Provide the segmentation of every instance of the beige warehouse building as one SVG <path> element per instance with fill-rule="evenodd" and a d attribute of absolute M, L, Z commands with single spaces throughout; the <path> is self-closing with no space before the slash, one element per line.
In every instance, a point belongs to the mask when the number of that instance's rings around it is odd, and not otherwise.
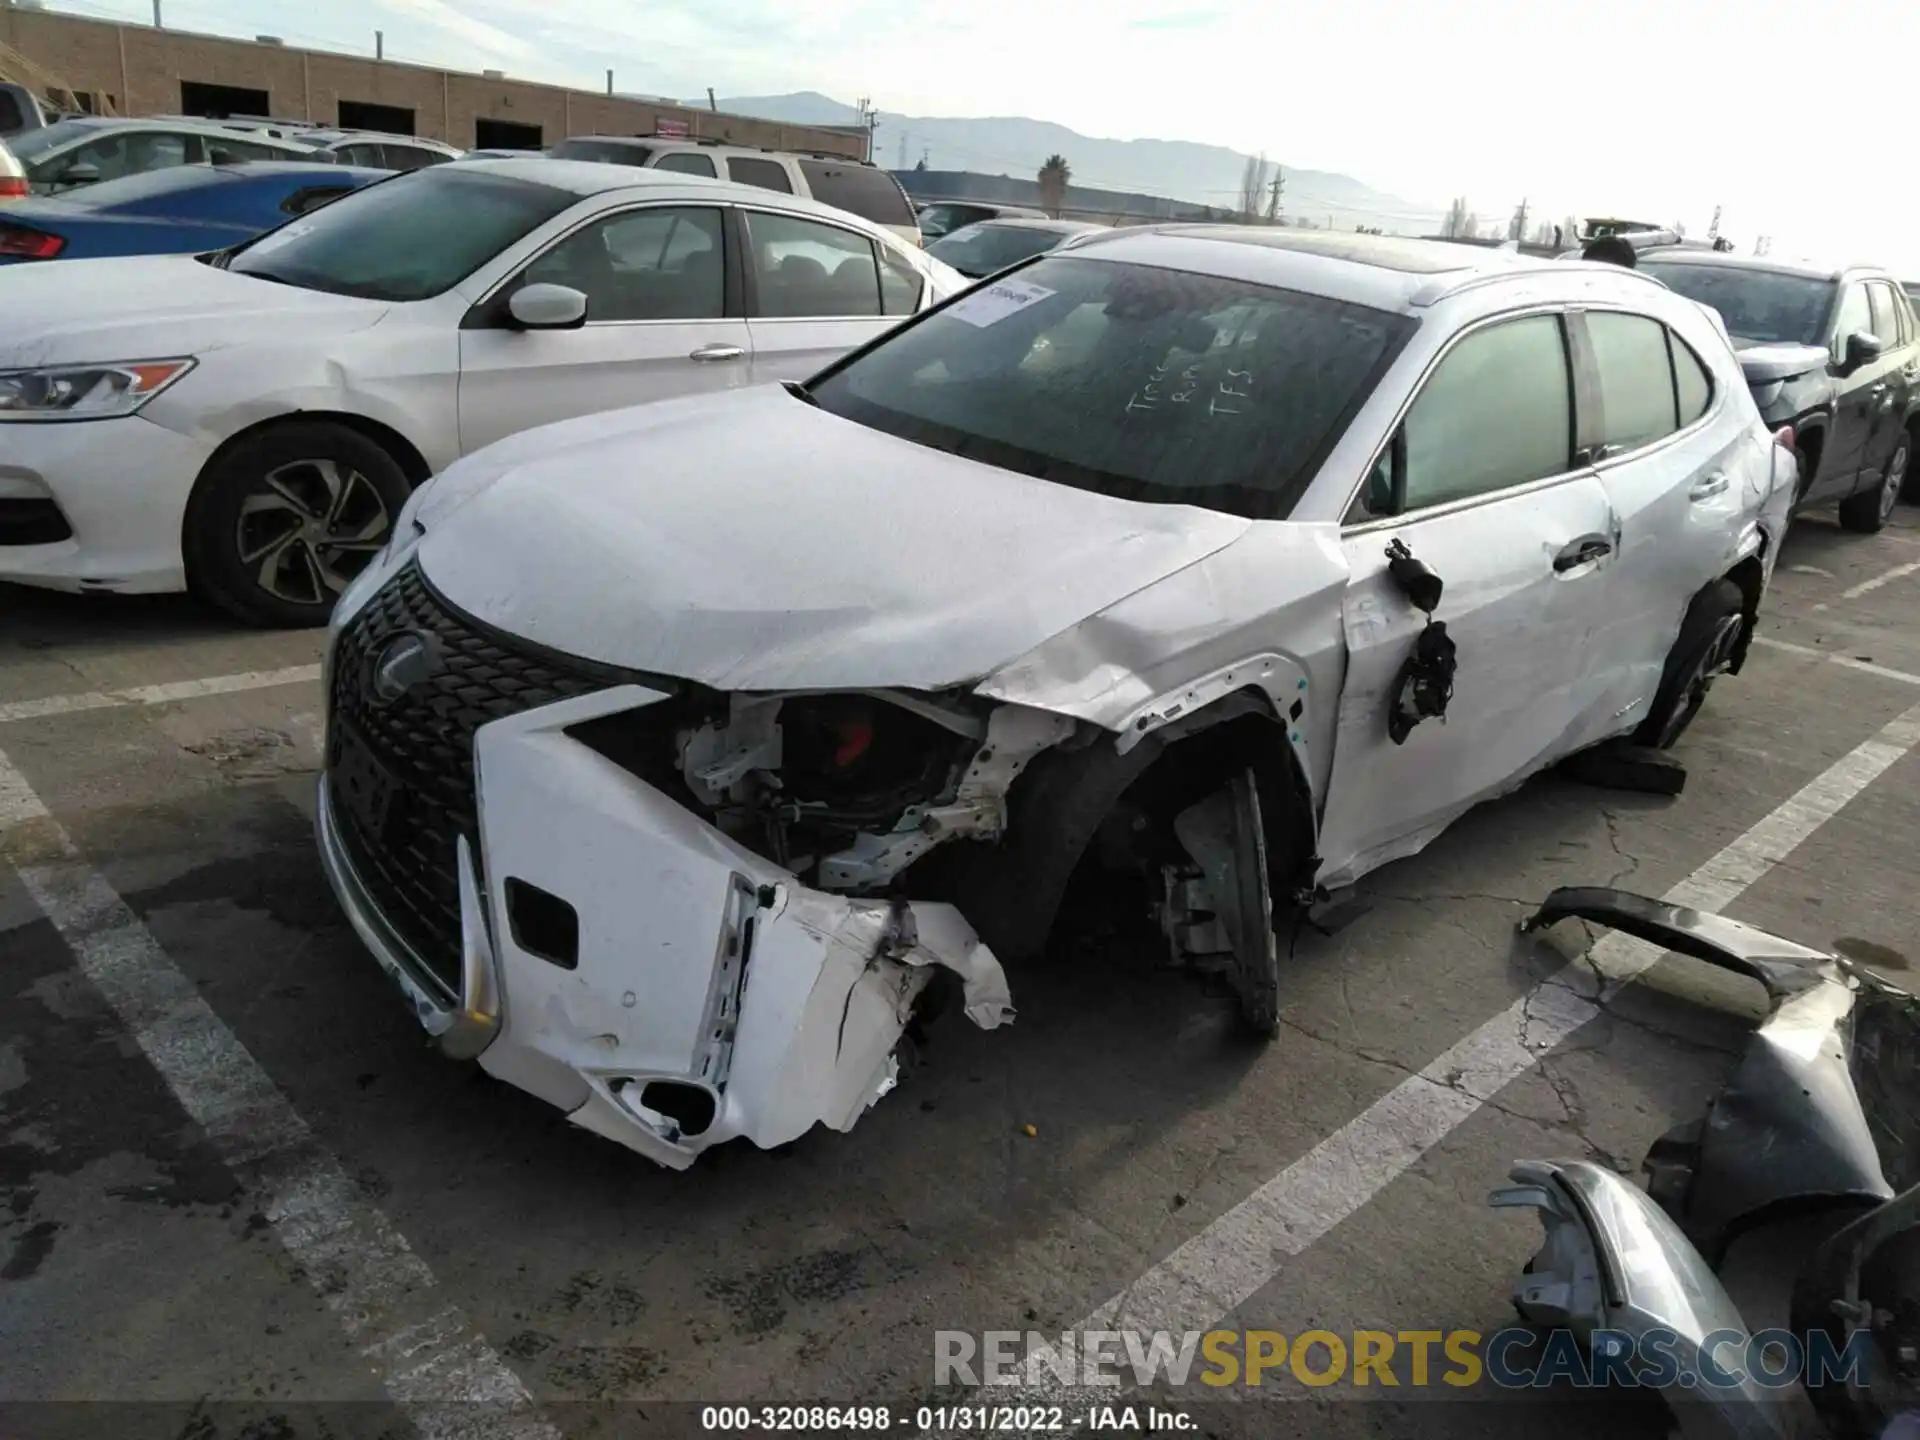
<path fill-rule="evenodd" d="M 576 134 L 670 134 L 737 144 L 863 158 L 867 137 L 836 129 L 790 125 L 687 107 L 517 80 L 490 71 L 483 75 L 286 46 L 271 38 L 243 41 L 148 26 L 125 25 L 24 8 L 0 0 L 0 77 L 70 92 L 80 108 L 122 115 L 175 114 L 268 116 L 427 136 L 463 147 L 539 148 Z"/>

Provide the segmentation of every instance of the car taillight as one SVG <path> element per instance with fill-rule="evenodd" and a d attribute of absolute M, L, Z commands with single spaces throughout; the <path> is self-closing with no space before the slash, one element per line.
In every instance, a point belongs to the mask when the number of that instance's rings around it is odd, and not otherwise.
<path fill-rule="evenodd" d="M 0 225 L 0 257 L 44 260 L 56 258 L 64 249 L 67 242 L 63 237 L 16 225 Z"/>
<path fill-rule="evenodd" d="M 0 200 L 24 198 L 29 194 L 28 183 L 24 177 L 0 176 Z"/>

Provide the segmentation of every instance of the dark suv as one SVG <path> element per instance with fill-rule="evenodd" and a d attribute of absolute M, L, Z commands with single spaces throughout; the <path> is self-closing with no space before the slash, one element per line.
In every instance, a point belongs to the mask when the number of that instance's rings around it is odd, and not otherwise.
<path fill-rule="evenodd" d="M 1763 416 L 1771 426 L 1792 425 L 1801 471 L 1796 510 L 1837 501 L 1842 525 L 1865 534 L 1882 529 L 1901 494 L 1915 449 L 1920 447 L 1920 326 L 1902 284 L 1885 271 L 1870 267 L 1826 268 L 1769 258 L 1665 249 L 1640 255 L 1638 267 L 1680 293 L 1720 313 Z"/>

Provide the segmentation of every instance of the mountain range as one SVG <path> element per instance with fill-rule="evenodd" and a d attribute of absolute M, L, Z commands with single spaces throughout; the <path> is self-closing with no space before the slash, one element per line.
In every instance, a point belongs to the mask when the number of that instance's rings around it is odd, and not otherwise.
<path fill-rule="evenodd" d="M 891 168 L 906 169 L 923 159 L 932 170 L 963 170 L 1031 179 L 1048 156 L 1058 153 L 1069 161 L 1074 185 L 1146 193 L 1225 208 L 1236 207 L 1248 155 L 1223 146 L 1155 139 L 1119 140 L 1085 136 L 1065 126 L 1024 117 L 918 117 L 883 111 L 877 114 L 874 160 Z M 1405 233 L 1436 233 L 1445 208 L 1411 201 L 1382 192 L 1349 175 L 1284 167 L 1283 213 L 1344 229 L 1363 224 Z M 796 124 L 858 126 L 862 119 L 858 109 L 815 91 L 781 95 L 723 98 L 716 103 L 722 111 Z"/>

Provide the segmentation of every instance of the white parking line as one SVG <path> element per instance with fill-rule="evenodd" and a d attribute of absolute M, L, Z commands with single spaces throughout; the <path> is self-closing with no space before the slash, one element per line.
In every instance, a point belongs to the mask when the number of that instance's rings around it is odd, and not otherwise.
<path fill-rule="evenodd" d="M 1663 948 L 1611 931 L 1593 946 L 1585 962 L 1572 961 L 1381 1098 L 1074 1325 L 1075 1331 L 1141 1330 L 1204 1331 L 1214 1327 L 1281 1274 L 1286 1259 L 1300 1254 L 1402 1175 L 1491 1098 L 1604 1009 L 1612 996 L 1664 956 Z M 1920 742 L 1920 705 L 1915 705 L 1831 766 L 1668 892 L 1667 901 L 1715 911 L 1735 900 Z M 995 1403 L 1085 1404 L 1111 1402 L 1115 1393 L 1054 1381 L 993 1396 Z M 1060 1358 L 1044 1350 L 1028 1354 L 1033 1374 Z M 1597 994 L 1579 984 L 1596 971 L 1610 978 Z"/>
<path fill-rule="evenodd" d="M 1860 583 L 1842 592 L 1840 599 L 1847 600 L 1857 599 L 1891 582 L 1920 571 L 1920 562 L 1910 562 L 1891 569 L 1881 575 Z"/>
<path fill-rule="evenodd" d="M 20 701 L 0 702 L 0 723 L 106 708 L 161 704 L 202 697 L 318 681 L 321 666 L 311 664 L 268 671 L 257 671 L 129 688 L 115 691 L 73 693 Z"/>
<path fill-rule="evenodd" d="M 1884 666 L 1853 656 L 1756 635 L 1752 643 L 1769 649 L 1827 661 L 1849 669 L 1912 685 L 1920 685 L 1920 675 Z"/>
<path fill-rule="evenodd" d="M 319 1141 L 247 1049 L 224 1024 L 104 877 L 88 865 L 16 767 L 0 751 L 0 830 L 31 824 L 36 852 L 49 843 L 56 858 L 17 866 L 23 886 L 75 955 L 79 969 L 110 1004 L 153 1066 L 241 1184 L 255 1197 L 281 1244 L 297 1262 L 390 1395 L 423 1436 L 467 1440 L 558 1440 L 558 1432 L 537 1412 L 522 1382 L 441 1291 L 429 1268 L 380 1210 L 365 1201 L 339 1160 Z"/>

